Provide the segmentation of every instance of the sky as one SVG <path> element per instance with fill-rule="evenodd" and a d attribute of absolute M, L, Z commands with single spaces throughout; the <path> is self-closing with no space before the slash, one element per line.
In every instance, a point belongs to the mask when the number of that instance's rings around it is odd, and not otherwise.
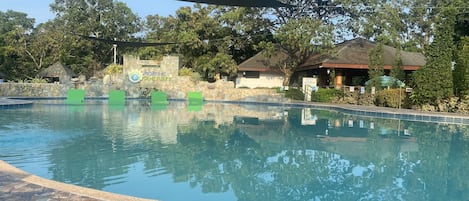
<path fill-rule="evenodd" d="M 0 11 L 4 12 L 8 10 L 12 10 L 28 14 L 28 17 L 36 19 L 36 24 L 40 23 L 45 22 L 54 18 L 54 14 L 50 10 L 49 5 L 55 1 L 53 0 L 0 0 Z M 192 7 L 194 4 L 189 2 L 185 2 L 174 0 L 118 0 L 125 3 L 126 3 L 129 8 L 143 19 L 148 15 L 153 15 L 157 14 L 163 16 L 174 15 L 176 10 L 181 7 L 186 6 Z"/>

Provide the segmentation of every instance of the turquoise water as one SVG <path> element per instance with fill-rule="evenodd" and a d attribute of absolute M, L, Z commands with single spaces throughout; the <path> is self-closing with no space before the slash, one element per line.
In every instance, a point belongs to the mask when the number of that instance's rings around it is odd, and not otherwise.
<path fill-rule="evenodd" d="M 172 102 L 167 108 L 153 108 L 143 101 L 132 101 L 125 107 L 108 107 L 105 102 L 94 101 L 83 106 L 70 106 L 51 104 L 36 104 L 31 108 L 0 110 L 0 158 L 24 170 L 49 179 L 122 194 L 166 201 L 193 200 L 209 201 L 230 200 L 256 201 L 315 200 L 469 200 L 469 129 L 464 125 L 440 124 L 354 116 L 332 111 L 303 108 L 208 103 L 197 109 L 187 107 L 184 102 Z"/>

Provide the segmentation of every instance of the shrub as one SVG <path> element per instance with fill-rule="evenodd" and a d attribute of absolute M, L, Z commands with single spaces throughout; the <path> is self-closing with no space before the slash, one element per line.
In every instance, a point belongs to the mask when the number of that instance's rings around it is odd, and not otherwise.
<path fill-rule="evenodd" d="M 290 98 L 294 100 L 304 100 L 304 94 L 300 89 L 294 88 L 290 88 L 289 90 L 285 92 L 285 97 Z"/>
<path fill-rule="evenodd" d="M 36 78 L 31 79 L 31 83 L 47 83 L 49 82 L 45 79 L 36 77 Z"/>
<path fill-rule="evenodd" d="M 123 67 L 122 65 L 114 64 L 110 64 L 110 65 L 106 67 L 104 72 L 105 72 L 106 75 L 117 74 L 123 73 Z"/>
<path fill-rule="evenodd" d="M 286 91 L 282 89 L 280 88 L 282 87 L 277 87 L 273 88 L 275 89 L 277 93 L 285 93 Z"/>
<path fill-rule="evenodd" d="M 402 105 L 401 106 L 406 103 L 406 94 L 404 90 L 405 89 L 388 89 L 386 90 L 378 91 L 376 94 L 375 104 L 378 106 L 390 107 L 394 108 L 398 108 L 400 103 Z"/>
<path fill-rule="evenodd" d="M 341 90 L 333 89 L 320 88 L 318 91 L 312 93 L 311 100 L 314 102 L 330 102 L 334 99 L 342 95 L 343 92 Z"/>
<path fill-rule="evenodd" d="M 179 71 L 179 75 L 182 76 L 191 76 L 193 72 L 192 69 L 188 68 L 181 68 Z"/>

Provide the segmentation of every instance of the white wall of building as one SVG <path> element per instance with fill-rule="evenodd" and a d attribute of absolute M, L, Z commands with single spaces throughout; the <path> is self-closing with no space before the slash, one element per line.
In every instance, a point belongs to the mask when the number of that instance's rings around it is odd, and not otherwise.
<path fill-rule="evenodd" d="M 236 88 L 246 88 L 244 87 L 251 88 L 268 88 L 281 87 L 283 84 L 283 75 L 278 73 L 264 72 L 260 72 L 259 78 L 245 78 L 242 73 L 238 74 L 238 80 L 237 78 Z"/>

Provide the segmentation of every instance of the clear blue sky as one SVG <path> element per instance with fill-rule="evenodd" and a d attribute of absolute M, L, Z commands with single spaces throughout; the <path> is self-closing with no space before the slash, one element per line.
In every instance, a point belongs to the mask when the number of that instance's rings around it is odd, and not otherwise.
<path fill-rule="evenodd" d="M 192 7 L 194 4 L 189 2 L 185 2 L 174 0 L 118 0 L 125 3 L 135 13 L 143 18 L 148 15 L 152 15 L 156 14 L 164 16 L 174 15 L 176 10 L 181 7 L 186 6 Z M 20 12 L 27 13 L 28 17 L 35 18 L 37 23 L 41 23 L 54 18 L 54 14 L 50 10 L 49 5 L 55 0 L 0 0 L 0 11 L 4 12 L 8 10 L 12 10 Z"/>

